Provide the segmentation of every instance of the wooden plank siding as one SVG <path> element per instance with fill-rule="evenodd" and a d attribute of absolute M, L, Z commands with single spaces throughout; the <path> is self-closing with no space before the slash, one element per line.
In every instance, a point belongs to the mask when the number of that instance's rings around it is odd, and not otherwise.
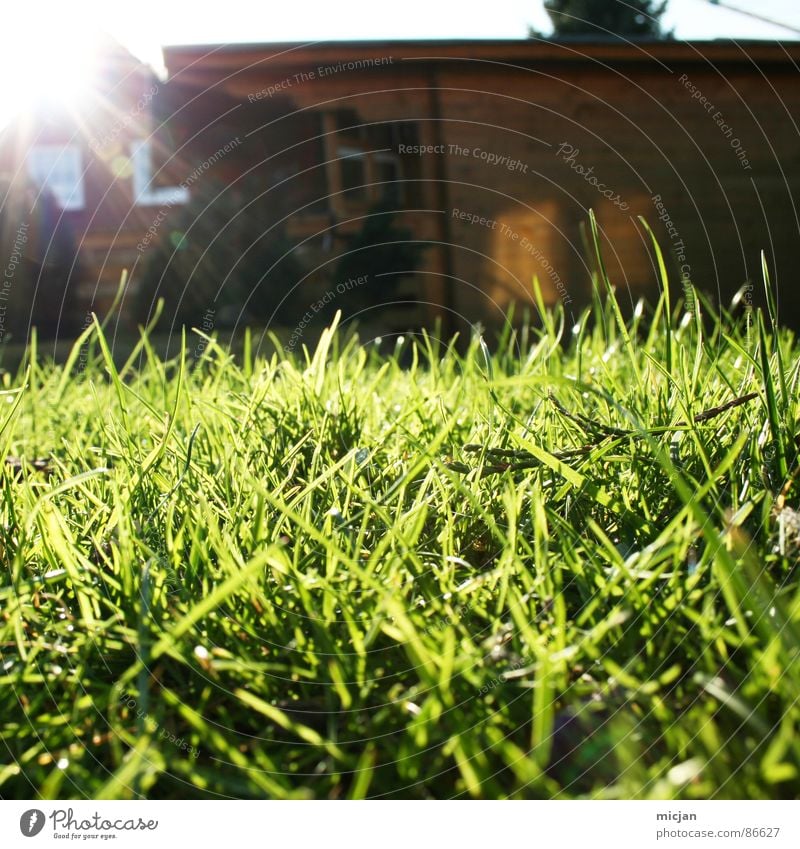
<path fill-rule="evenodd" d="M 416 169 L 418 208 L 437 212 L 411 212 L 406 217 L 417 238 L 432 242 L 416 287 L 432 313 L 453 312 L 467 321 L 498 322 L 511 301 L 528 301 L 532 275 L 536 272 L 549 302 L 562 297 L 574 309 L 588 300 L 591 269 L 580 233 L 593 207 L 604 236 L 607 268 L 629 303 L 656 290 L 652 253 L 637 216 L 644 215 L 660 238 L 679 294 L 681 267 L 696 285 L 726 300 L 746 281 L 760 281 L 759 251 L 765 249 L 781 289 L 783 318 L 793 322 L 798 312 L 792 277 L 799 234 L 797 209 L 800 101 L 797 66 L 800 46 L 793 44 L 712 42 L 556 43 L 532 41 L 172 47 L 164 52 L 173 86 L 193 93 L 201 118 L 184 130 L 188 135 L 213 116 L 201 104 L 223 89 L 231 103 L 258 107 L 281 95 L 288 110 L 318 111 L 323 117 L 326 160 L 334 158 L 333 114 L 348 109 L 364 124 L 397 121 L 416 123 L 419 144 L 445 151 L 403 160 Z M 336 220 L 346 220 L 336 169 L 327 167 L 330 210 Z M 292 232 L 313 231 L 317 223 L 299 212 Z M 587 169 L 614 199 L 605 198 L 580 169 Z M 234 134 L 241 109 L 228 114 L 228 132 Z M 274 120 L 258 133 L 280 133 L 280 120 Z M 348 69 L 348 64 L 375 60 L 371 67 Z"/>
<path fill-rule="evenodd" d="M 660 239 L 679 296 L 682 275 L 725 302 L 748 280 L 758 301 L 761 249 L 765 250 L 780 291 L 782 320 L 800 326 L 800 298 L 793 278 L 800 231 L 799 44 L 768 42 L 549 42 L 526 40 L 176 46 L 164 48 L 168 76 L 147 108 L 116 135 L 113 156 L 89 143 L 106 125 L 135 112 L 137 99 L 155 77 L 132 59 L 109 74 L 105 109 L 71 121 L 64 117 L 16 124 L 0 137 L 0 171 L 18 175 L 25 150 L 35 143 L 80 140 L 87 172 L 85 208 L 65 213 L 79 242 L 81 269 L 79 314 L 106 309 L 123 268 L 132 268 L 131 297 L 151 246 L 171 238 L 177 207 L 167 204 L 163 226 L 152 227 L 165 205 L 137 201 L 125 153 L 132 139 L 153 136 L 160 187 L 184 186 L 191 195 L 214 182 L 234 194 L 257 183 L 275 199 L 275 213 L 310 273 L 302 282 L 301 305 L 329 289 L 337 257 L 395 177 L 400 221 L 426 249 L 421 267 L 401 280 L 400 295 L 418 304 L 403 314 L 409 324 L 444 318 L 449 330 L 472 323 L 499 324 L 512 301 L 530 304 L 531 278 L 536 274 L 549 303 L 562 299 L 573 316 L 588 301 L 593 267 L 582 232 L 591 207 L 602 230 L 606 265 L 627 306 L 657 290 L 652 253 L 638 216 L 646 218 Z M 354 175 L 363 175 L 365 190 L 347 189 Z M 289 326 L 297 316 L 278 316 Z"/>

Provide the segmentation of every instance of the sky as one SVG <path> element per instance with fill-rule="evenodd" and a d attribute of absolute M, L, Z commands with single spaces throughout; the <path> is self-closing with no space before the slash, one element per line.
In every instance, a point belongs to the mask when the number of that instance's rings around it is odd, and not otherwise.
<path fill-rule="evenodd" d="M 73 0 L 67 3 L 62 0 L 6 0 L 4 36 L 13 33 L 25 39 L 38 29 L 51 27 L 65 33 L 90 23 L 111 33 L 138 57 L 159 65 L 161 44 L 214 43 L 250 41 L 307 41 L 333 39 L 524 38 L 529 25 L 548 33 L 551 25 L 540 0 L 494 0 L 490 3 L 471 0 L 403 0 L 391 4 L 377 0 L 302 0 L 288 3 L 277 0 L 135 0 Z M 702 0 L 670 0 L 664 22 L 680 39 L 739 38 L 799 38 L 798 34 L 760 22 Z M 721 0 L 752 11 L 800 27 L 800 4 L 795 0 Z"/>
<path fill-rule="evenodd" d="M 139 0 L 136 4 L 87 1 L 84 5 L 95 7 L 98 21 L 104 22 L 108 30 L 143 59 L 157 63 L 160 44 L 239 42 L 243 41 L 303 41 L 337 39 L 525 38 L 530 25 L 545 33 L 552 29 L 541 0 L 494 0 L 490 3 L 468 0 L 406 0 L 392 4 L 377 0 L 302 0 L 290 3 L 250 0 L 225 0 L 224 4 L 178 0 Z M 670 0 L 663 22 L 680 39 L 747 38 L 799 38 L 799 34 L 752 19 L 703 0 Z M 800 28 L 800 4 L 795 0 L 729 0 L 731 4 Z"/>
<path fill-rule="evenodd" d="M 109 33 L 142 60 L 163 73 L 161 45 L 245 42 L 451 38 L 526 38 L 529 25 L 546 34 L 552 29 L 541 0 L 494 0 L 490 3 L 471 0 L 403 0 L 393 3 L 370 0 L 208 0 L 4 0 L 0 15 L 3 67 L 0 77 L 0 126 L 43 91 L 63 101 L 81 89 L 81 77 L 88 73 L 91 36 L 98 30 Z M 663 24 L 680 39 L 734 38 L 799 39 L 800 33 L 761 22 L 703 0 L 670 0 Z M 720 0 L 789 24 L 800 30 L 800 3 L 796 0 Z"/>

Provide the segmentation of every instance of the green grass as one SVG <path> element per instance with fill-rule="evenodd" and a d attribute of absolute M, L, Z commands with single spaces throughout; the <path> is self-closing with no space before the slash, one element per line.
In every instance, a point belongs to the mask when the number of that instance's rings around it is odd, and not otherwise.
<path fill-rule="evenodd" d="M 573 329 L 559 310 L 487 347 L 477 335 L 463 348 L 407 338 L 390 355 L 331 331 L 311 354 L 233 358 L 211 341 L 201 359 L 158 360 L 144 335 L 139 351 L 118 372 L 100 326 L 89 327 L 66 367 L 40 362 L 34 347 L 16 378 L 6 373 L 0 397 L 0 439 L 7 462 L 0 495 L 0 761 L 0 795 L 7 797 L 347 797 L 623 798 L 795 797 L 800 787 L 798 554 L 800 527 L 794 488 L 781 491 L 795 466 L 800 362 L 794 337 L 761 317 L 717 316 L 697 298 L 692 315 L 666 299 L 624 321 L 613 297 L 598 299 Z"/>

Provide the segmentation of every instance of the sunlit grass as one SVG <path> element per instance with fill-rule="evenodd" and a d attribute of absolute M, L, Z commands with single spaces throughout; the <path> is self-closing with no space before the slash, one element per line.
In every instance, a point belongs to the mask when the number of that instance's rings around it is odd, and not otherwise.
<path fill-rule="evenodd" d="M 99 325 L 88 329 L 67 368 L 28 360 L 15 377 L 5 375 L 0 433 L 6 463 L 0 502 L 0 735 L 4 743 L 0 787 L 2 797 L 503 797 L 765 798 L 797 795 L 800 752 L 797 655 L 799 518 L 792 488 L 779 497 L 796 460 L 799 360 L 794 338 L 758 316 L 716 316 L 698 299 L 691 313 L 664 300 L 625 323 L 613 299 L 598 300 L 573 329 L 559 312 L 487 346 L 476 336 L 462 353 L 424 337 L 400 341 L 392 354 L 326 332 L 314 353 L 235 359 L 212 341 L 200 360 L 159 361 L 146 342 L 119 373 Z"/>

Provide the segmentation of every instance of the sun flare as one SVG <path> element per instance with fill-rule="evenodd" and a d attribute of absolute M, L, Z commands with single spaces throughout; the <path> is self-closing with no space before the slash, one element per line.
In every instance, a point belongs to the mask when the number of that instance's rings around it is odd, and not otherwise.
<path fill-rule="evenodd" d="M 44 20 L 36 20 L 32 13 L 16 24 L 16 36 L 7 41 L 4 47 L 5 66 L 9 71 L 0 78 L 0 126 L 25 113 L 54 107 L 77 108 L 88 95 L 98 58 L 100 37 L 87 29 L 85 21 L 78 15 L 67 16 L 53 9 Z"/>

